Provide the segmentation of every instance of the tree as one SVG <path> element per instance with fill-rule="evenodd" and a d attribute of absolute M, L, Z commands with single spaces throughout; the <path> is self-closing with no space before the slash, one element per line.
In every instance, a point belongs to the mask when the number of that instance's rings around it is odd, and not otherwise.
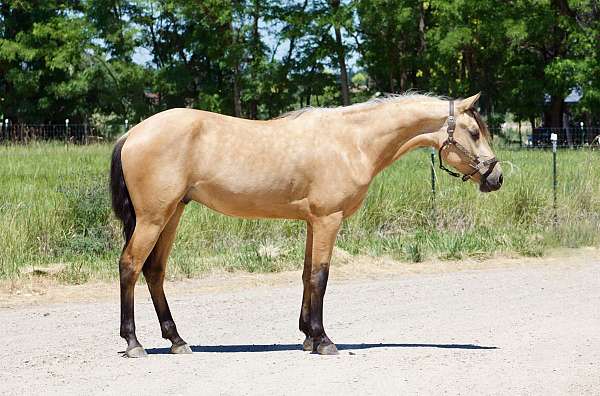
<path fill-rule="evenodd" d="M 185 106 L 255 119 L 269 118 L 299 106 L 349 104 L 351 99 L 348 61 L 358 55 L 358 65 L 365 78 L 353 100 L 361 100 L 377 91 L 398 92 L 414 89 L 459 97 L 482 91 L 481 109 L 488 114 L 514 113 L 518 120 L 534 121 L 545 111 L 545 125 L 562 126 L 565 96 L 575 87 L 583 93 L 582 101 L 572 110 L 589 125 L 595 121 L 594 110 L 600 106 L 600 6 L 597 0 L 513 0 L 507 3 L 490 0 L 261 0 L 45 0 L 34 3 L 10 0 L 0 3 L 0 112 L 15 121 L 44 122 L 83 121 L 95 115 L 135 121 L 166 108 Z M 134 63 L 134 54 L 142 48 L 149 53 L 150 60 L 142 65 Z M 158 101 L 148 101 L 144 95 L 150 92 Z"/>
<path fill-rule="evenodd" d="M 430 89 L 429 77 L 432 70 L 426 66 L 425 55 L 426 41 L 425 34 L 430 25 L 429 4 L 420 0 L 357 0 L 357 9 L 358 27 L 355 39 L 359 43 L 357 47 L 361 57 L 359 63 L 368 73 L 375 83 L 377 90 L 384 92 L 400 92 L 415 88 L 420 89 Z"/>
<path fill-rule="evenodd" d="M 0 80 L 3 114 L 14 121 L 47 121 L 62 122 L 67 117 L 80 121 L 88 111 L 90 104 L 86 101 L 93 74 L 89 70 L 92 65 L 91 55 L 96 51 L 96 47 L 92 42 L 92 35 L 82 14 L 81 5 L 76 2 L 64 1 L 47 1 L 35 6 L 31 3 L 13 0 L 1 2 L 0 9 L 1 20 L 0 57 Z"/>
<path fill-rule="evenodd" d="M 340 0 L 330 0 L 333 23 L 332 24 L 335 35 L 335 46 L 337 58 L 337 64 L 339 65 L 340 77 L 340 89 L 343 105 L 350 105 L 350 96 L 348 78 L 348 74 L 346 64 L 346 49 L 342 39 L 342 34 L 341 27 L 345 22 L 348 23 L 348 18 L 343 7 L 341 7 Z"/>

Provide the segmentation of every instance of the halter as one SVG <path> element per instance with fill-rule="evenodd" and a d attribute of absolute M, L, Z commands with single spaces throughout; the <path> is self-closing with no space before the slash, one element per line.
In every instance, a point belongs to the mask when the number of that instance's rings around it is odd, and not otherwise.
<path fill-rule="evenodd" d="M 494 156 L 484 161 L 480 161 L 479 156 L 474 156 L 463 146 L 455 139 L 453 135 L 456 127 L 456 120 L 454 114 L 454 105 L 453 101 L 449 101 L 449 115 L 447 121 L 448 126 L 447 127 L 448 138 L 439 149 L 438 153 L 440 169 L 444 170 L 453 177 L 461 177 L 463 182 L 469 180 L 474 175 L 479 172 L 483 175 L 490 174 L 498 160 Z M 461 155 L 469 160 L 469 166 L 474 170 L 471 173 L 462 175 L 445 167 L 442 161 L 442 151 L 448 146 L 454 146 Z M 483 172 L 482 171 L 485 167 L 487 167 L 487 171 Z"/>

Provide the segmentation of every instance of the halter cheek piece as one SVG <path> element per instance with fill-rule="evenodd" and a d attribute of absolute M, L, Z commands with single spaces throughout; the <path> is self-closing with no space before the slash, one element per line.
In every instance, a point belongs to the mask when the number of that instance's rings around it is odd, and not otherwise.
<path fill-rule="evenodd" d="M 439 167 L 454 177 L 461 177 L 463 182 L 469 180 L 474 175 L 479 172 L 486 176 L 491 172 L 498 161 L 494 156 L 484 161 L 481 161 L 478 156 L 473 155 L 453 137 L 456 125 L 456 120 L 454 114 L 454 105 L 453 101 L 449 101 L 449 115 L 447 121 L 447 128 L 448 138 L 439 149 L 438 153 L 439 161 Z M 469 160 L 469 165 L 473 170 L 471 173 L 462 175 L 445 167 L 442 161 L 442 152 L 447 146 L 452 146 L 457 149 L 458 154 Z M 485 172 L 482 171 L 486 168 Z"/>

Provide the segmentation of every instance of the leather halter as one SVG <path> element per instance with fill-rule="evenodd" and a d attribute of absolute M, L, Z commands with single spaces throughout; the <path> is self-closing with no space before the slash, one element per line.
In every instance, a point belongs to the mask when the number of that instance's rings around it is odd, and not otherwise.
<path fill-rule="evenodd" d="M 472 154 L 462 145 L 455 139 L 453 135 L 456 127 L 456 120 L 454 114 L 454 101 L 449 101 L 449 115 L 447 121 L 447 128 L 448 138 L 439 149 L 438 153 L 439 161 L 439 167 L 454 177 L 461 177 L 463 182 L 469 180 L 474 175 L 479 172 L 483 175 L 487 175 L 491 172 L 498 161 L 494 156 L 484 161 L 481 161 L 478 156 Z M 442 151 L 449 146 L 455 147 L 460 155 L 469 160 L 468 165 L 474 170 L 471 173 L 462 175 L 447 168 L 442 161 Z M 487 167 L 484 173 L 482 170 Z"/>

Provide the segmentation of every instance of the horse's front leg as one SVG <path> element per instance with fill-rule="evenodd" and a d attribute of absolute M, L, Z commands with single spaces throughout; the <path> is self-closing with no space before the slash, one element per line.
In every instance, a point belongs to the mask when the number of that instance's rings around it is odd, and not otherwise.
<path fill-rule="evenodd" d="M 299 328 L 306 336 L 303 346 L 304 351 L 313 351 L 313 340 L 310 331 L 310 320 L 311 294 L 310 281 L 312 257 L 313 233 L 311 224 L 307 221 L 307 233 L 303 273 L 302 277 L 303 283 L 303 296 L 299 322 Z"/>
<path fill-rule="evenodd" d="M 313 343 L 313 351 L 323 355 L 329 355 L 338 353 L 336 346 L 325 333 L 323 322 L 323 299 L 325 294 L 329 272 L 329 265 L 335 240 L 343 218 L 342 212 L 338 212 L 331 215 L 312 219 L 313 237 L 311 272 L 309 281 L 310 287 L 310 333 Z"/>

